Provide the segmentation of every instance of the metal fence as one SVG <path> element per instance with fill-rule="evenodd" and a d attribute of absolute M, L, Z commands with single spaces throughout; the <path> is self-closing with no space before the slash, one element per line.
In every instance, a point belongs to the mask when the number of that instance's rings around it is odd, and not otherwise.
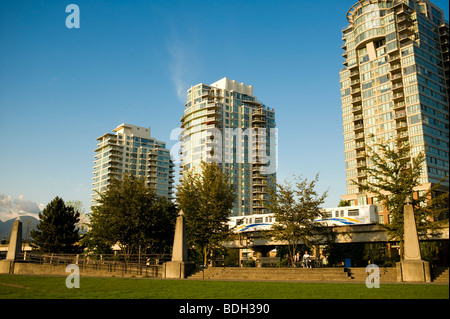
<path fill-rule="evenodd" d="M 75 254 L 35 253 L 26 252 L 19 255 L 17 259 L 18 261 L 44 265 L 63 265 L 76 264 L 81 270 L 101 272 L 116 273 L 123 275 L 139 275 L 143 276 L 156 277 L 160 276 L 160 266 L 165 262 L 171 260 L 171 255 L 167 254 L 143 254 L 137 255 L 109 254 Z"/>

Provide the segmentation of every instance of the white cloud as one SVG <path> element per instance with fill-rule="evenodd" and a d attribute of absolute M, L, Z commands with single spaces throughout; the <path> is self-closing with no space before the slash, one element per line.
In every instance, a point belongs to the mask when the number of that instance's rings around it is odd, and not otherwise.
<path fill-rule="evenodd" d="M 0 220 L 3 221 L 14 219 L 21 216 L 31 216 L 37 218 L 39 213 L 46 206 L 43 204 L 39 204 L 39 205 L 32 201 L 24 199 L 22 194 L 17 198 L 13 199 L 11 195 L 0 194 Z"/>
<path fill-rule="evenodd" d="M 178 99 L 184 104 L 186 101 L 186 94 L 192 83 L 191 83 L 194 73 L 198 73 L 198 69 L 200 66 L 198 59 L 198 53 L 195 49 L 197 41 L 196 37 L 198 34 L 198 30 L 193 30 L 189 29 L 177 30 L 177 29 L 172 22 L 169 33 L 170 34 L 167 40 L 167 50 L 170 57 L 169 68 L 171 80 L 174 85 Z"/>
<path fill-rule="evenodd" d="M 181 102 L 185 102 L 186 98 L 186 92 L 188 85 L 184 79 L 186 71 L 186 50 L 182 48 L 180 41 L 176 41 L 168 46 L 168 51 L 171 57 L 171 62 L 169 67 L 171 75 L 171 79 L 175 87 L 177 96 Z"/>

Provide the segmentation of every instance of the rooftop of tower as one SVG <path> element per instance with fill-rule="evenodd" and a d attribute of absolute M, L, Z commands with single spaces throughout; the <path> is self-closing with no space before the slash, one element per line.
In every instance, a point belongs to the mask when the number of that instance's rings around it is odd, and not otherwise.
<path fill-rule="evenodd" d="M 227 76 L 211 84 L 210 86 L 215 87 L 226 90 L 233 91 L 251 96 L 253 96 L 253 86 L 251 85 L 247 85 L 244 83 L 240 83 L 234 80 L 229 80 Z"/>

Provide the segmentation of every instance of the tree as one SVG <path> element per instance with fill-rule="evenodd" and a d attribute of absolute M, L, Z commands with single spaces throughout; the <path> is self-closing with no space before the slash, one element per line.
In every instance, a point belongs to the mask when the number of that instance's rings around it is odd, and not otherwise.
<path fill-rule="evenodd" d="M 349 202 L 345 200 L 341 199 L 339 202 L 338 207 L 342 207 L 351 206 L 350 202 Z"/>
<path fill-rule="evenodd" d="M 367 180 L 360 182 L 354 179 L 353 183 L 359 187 L 361 192 L 372 193 L 379 203 L 383 203 L 390 215 L 390 223 L 383 225 L 386 229 L 390 238 L 400 241 L 400 248 L 401 254 L 403 253 L 404 231 L 404 206 L 407 198 L 411 198 L 414 209 L 415 218 L 417 226 L 417 230 L 420 236 L 426 236 L 427 231 L 435 229 L 438 227 L 437 217 L 448 209 L 448 192 L 438 195 L 437 191 L 441 183 L 436 184 L 425 192 L 419 192 L 414 189 L 421 184 L 421 179 L 422 171 L 425 158 L 424 153 L 419 153 L 416 157 L 411 156 L 410 145 L 397 139 L 367 147 L 367 152 L 365 156 L 366 161 L 362 168 L 367 174 Z"/>
<path fill-rule="evenodd" d="M 130 254 L 148 251 L 168 252 L 169 247 L 167 247 L 173 238 L 176 213 L 173 203 L 164 198 L 158 197 L 155 191 L 146 186 L 145 180 L 134 176 L 124 174 L 121 180 L 113 179 L 106 190 L 99 193 L 98 204 L 92 207 L 90 230 L 87 235 L 87 244 L 89 248 L 99 252 L 109 252 L 112 245 L 118 244 L 127 259 Z"/>
<path fill-rule="evenodd" d="M 320 205 L 322 205 L 327 195 L 327 190 L 320 196 L 315 189 L 319 174 L 317 174 L 313 180 L 303 179 L 299 177 L 294 189 L 290 183 L 286 181 L 284 185 L 275 183 L 275 188 L 268 188 L 270 196 L 268 203 L 268 208 L 274 216 L 276 222 L 273 226 L 269 234 L 271 236 L 278 240 L 287 242 L 289 253 L 291 260 L 295 254 L 300 243 L 310 246 L 313 242 L 313 237 L 324 234 L 325 228 L 320 224 L 313 221 L 322 216 Z"/>
<path fill-rule="evenodd" d="M 37 226 L 37 230 L 32 230 L 31 235 L 33 239 L 33 246 L 45 253 L 74 253 L 78 252 L 82 249 L 78 244 L 80 237 L 76 224 L 78 223 L 80 214 L 71 206 L 66 205 L 63 199 L 57 196 L 50 202 L 39 216 L 40 222 Z"/>
<path fill-rule="evenodd" d="M 221 171 L 221 168 L 215 163 L 208 163 L 202 162 L 201 167 L 202 171 L 201 174 L 195 174 L 191 171 L 186 172 L 180 184 L 177 189 L 177 196 L 178 208 L 184 212 L 185 216 L 188 242 L 202 258 L 204 264 L 207 264 L 207 259 L 212 250 L 220 247 L 220 242 L 224 239 L 227 234 L 226 223 L 228 220 L 236 196 L 233 187 L 229 181 L 229 176 Z"/>

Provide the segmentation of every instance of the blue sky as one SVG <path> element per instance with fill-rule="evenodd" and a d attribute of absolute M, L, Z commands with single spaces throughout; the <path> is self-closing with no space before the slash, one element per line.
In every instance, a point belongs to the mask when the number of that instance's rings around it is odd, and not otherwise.
<path fill-rule="evenodd" d="M 167 142 L 169 148 L 178 141 L 170 141 L 170 132 L 178 126 L 184 109 L 185 92 L 191 85 L 214 82 L 225 77 L 254 86 L 254 95 L 266 105 L 275 109 L 279 141 L 278 180 L 291 179 L 293 174 L 311 178 L 320 172 L 319 191 L 330 190 L 325 206 L 336 206 L 345 191 L 345 174 L 338 72 L 342 66 L 341 31 L 346 25 L 346 11 L 357 1 L 139 1 L 27 1 L 0 0 L 0 128 L 0 221 L 17 212 L 34 213 L 58 195 L 65 200 L 82 200 L 85 210 L 89 213 L 94 151 L 97 137 L 112 130 L 122 122 L 151 128 L 153 137 Z M 80 7 L 80 29 L 68 29 L 65 24 L 66 16 L 65 8 L 72 2 Z M 443 9 L 448 20 L 448 2 L 440 0 L 433 2 Z"/>

